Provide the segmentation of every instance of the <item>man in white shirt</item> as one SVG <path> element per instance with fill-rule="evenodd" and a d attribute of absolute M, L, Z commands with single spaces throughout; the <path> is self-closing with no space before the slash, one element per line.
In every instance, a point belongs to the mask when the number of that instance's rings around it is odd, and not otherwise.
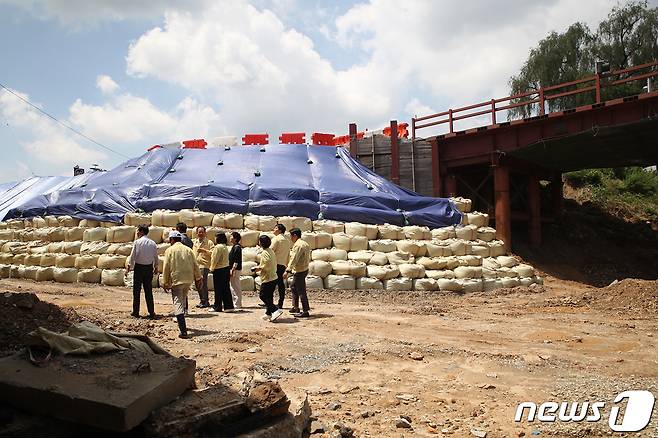
<path fill-rule="evenodd" d="M 144 225 L 139 225 L 137 231 L 137 238 L 134 243 L 131 254 L 129 258 L 129 266 L 126 270 L 126 275 L 130 270 L 134 270 L 133 279 L 133 309 L 131 316 L 139 319 L 140 299 L 140 293 L 143 285 L 145 298 L 150 319 L 156 319 L 156 314 L 154 308 L 152 285 L 153 276 L 158 274 L 158 262 L 157 247 L 154 241 L 147 237 L 149 232 L 148 226 Z"/>

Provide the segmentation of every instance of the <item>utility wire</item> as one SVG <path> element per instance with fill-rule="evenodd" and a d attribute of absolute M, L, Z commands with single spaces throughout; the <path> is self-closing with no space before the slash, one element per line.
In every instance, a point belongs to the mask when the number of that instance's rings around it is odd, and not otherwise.
<path fill-rule="evenodd" d="M 101 147 L 122 157 L 127 158 L 131 158 L 126 155 L 103 144 L 91 138 L 83 133 L 79 131 L 67 124 L 61 121 L 55 117 L 13 91 L 2 83 L 0 83 L 0 87 L 6 91 L 30 106 L 38 111 L 42 114 L 51 119 L 57 123 L 89 141 Z"/>

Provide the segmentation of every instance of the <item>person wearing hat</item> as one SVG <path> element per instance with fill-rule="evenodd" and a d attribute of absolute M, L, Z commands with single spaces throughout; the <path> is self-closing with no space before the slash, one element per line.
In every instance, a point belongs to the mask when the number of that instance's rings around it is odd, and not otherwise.
<path fill-rule="evenodd" d="M 180 332 L 179 338 L 188 338 L 185 316 L 185 305 L 190 287 L 194 282 L 199 289 L 202 276 L 195 256 L 193 250 L 181 243 L 182 235 L 177 231 L 171 231 L 169 235 L 169 242 L 171 246 L 164 252 L 163 281 L 163 290 L 171 292 L 172 296 L 173 308 Z"/>

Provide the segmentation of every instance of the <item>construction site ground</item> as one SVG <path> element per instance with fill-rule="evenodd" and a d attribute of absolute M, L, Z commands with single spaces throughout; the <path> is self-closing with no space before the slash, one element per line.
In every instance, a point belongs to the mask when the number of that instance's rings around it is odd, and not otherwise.
<path fill-rule="evenodd" d="M 307 393 L 315 419 L 311 429 L 319 436 L 335 436 L 341 424 L 353 430 L 355 436 L 483 436 L 595 436 L 611 434 L 606 420 L 612 400 L 620 391 L 635 389 L 658 390 L 658 281 L 625 280 L 603 289 L 547 276 L 544 285 L 470 294 L 364 291 L 309 291 L 313 318 L 300 320 L 285 314 L 275 324 L 261 320 L 263 312 L 254 293 L 247 293 L 243 313 L 211 313 L 194 308 L 198 300 L 191 292 L 191 309 L 188 324 L 192 339 L 178 339 L 176 325 L 168 315 L 171 310 L 170 297 L 158 288 L 155 295 L 157 313 L 164 315 L 156 321 L 130 318 L 132 293 L 129 289 L 77 284 L 38 283 L 27 280 L 0 280 L 0 292 L 35 292 L 41 300 L 64 308 L 68 316 L 89 320 L 111 330 L 135 332 L 148 335 L 173 354 L 196 359 L 198 388 L 219 382 L 235 384 L 241 372 L 251 370 L 278 380 L 287 394 Z M 514 423 L 516 404 L 525 401 L 606 401 L 603 420 L 592 423 Z M 651 423 L 639 436 L 657 436 L 656 414 Z M 11 327 L 11 315 L 3 314 L 5 334 Z M 406 427 L 400 416 L 410 419 L 411 428 Z"/>

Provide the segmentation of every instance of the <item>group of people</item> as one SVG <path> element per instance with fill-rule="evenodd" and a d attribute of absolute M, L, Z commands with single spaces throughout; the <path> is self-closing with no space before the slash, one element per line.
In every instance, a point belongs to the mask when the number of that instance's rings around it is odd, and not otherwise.
<path fill-rule="evenodd" d="M 195 284 L 200 299 L 196 307 L 214 312 L 233 312 L 242 308 L 242 292 L 241 288 L 242 260 L 241 234 L 235 231 L 230 234 L 230 250 L 226 234 L 218 232 L 215 243 L 208 239 L 205 227 L 197 227 L 195 240 L 188 237 L 186 224 L 180 223 L 168 234 L 170 247 L 164 252 L 162 288 L 172 295 L 173 313 L 178 324 L 181 338 L 188 338 L 185 316 L 188 312 L 188 295 L 190 287 Z M 265 309 L 264 320 L 275 322 L 282 314 L 286 292 L 286 280 L 291 276 L 292 307 L 289 312 L 299 318 L 309 317 L 310 309 L 306 289 L 306 278 L 310 261 L 310 246 L 302 238 L 302 231 L 297 228 L 290 230 L 290 240 L 285 236 L 286 228 L 283 224 L 277 224 L 273 229 L 274 238 L 264 234 L 259 237 L 258 245 L 261 249 L 259 266 L 252 268 L 252 273 L 258 273 L 261 280 L 259 295 Z M 156 319 L 152 289 L 153 276 L 158 274 L 158 257 L 156 243 L 148 237 L 149 227 L 141 224 L 136 232 L 138 237 L 134 242 L 126 273 L 133 270 L 133 317 L 139 318 L 141 289 L 143 289 L 149 318 Z M 208 285 L 208 277 L 213 274 L 214 290 L 214 302 L 210 304 Z M 274 303 L 274 293 L 278 287 L 278 301 Z"/>

